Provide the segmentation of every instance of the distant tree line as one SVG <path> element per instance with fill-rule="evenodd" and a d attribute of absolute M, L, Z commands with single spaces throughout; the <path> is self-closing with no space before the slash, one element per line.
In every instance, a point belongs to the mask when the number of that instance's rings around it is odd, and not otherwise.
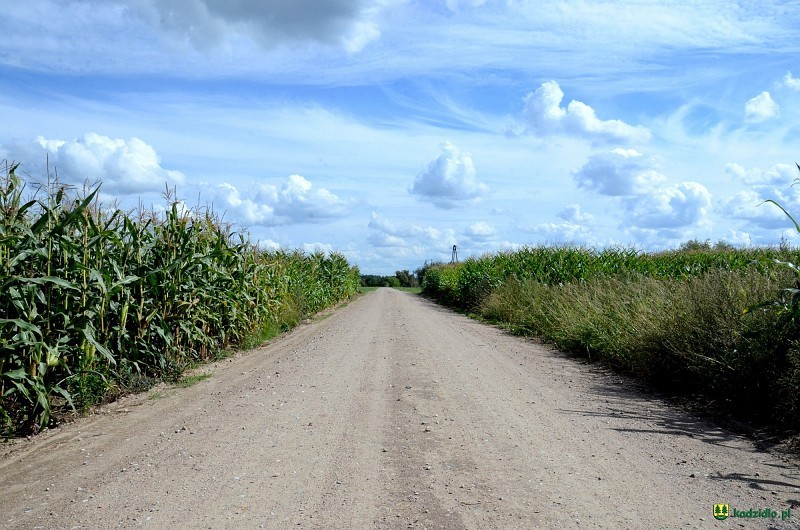
<path fill-rule="evenodd" d="M 395 276 L 367 275 L 361 275 L 361 285 L 365 287 L 416 287 L 419 285 L 419 281 L 416 275 L 406 270 L 396 271 Z"/>
<path fill-rule="evenodd" d="M 426 273 L 430 268 L 442 265 L 442 262 L 430 262 L 426 261 L 424 265 L 418 268 L 412 273 L 407 270 L 396 271 L 394 276 L 368 275 L 361 275 L 361 285 L 364 287 L 416 287 L 421 286 Z"/>

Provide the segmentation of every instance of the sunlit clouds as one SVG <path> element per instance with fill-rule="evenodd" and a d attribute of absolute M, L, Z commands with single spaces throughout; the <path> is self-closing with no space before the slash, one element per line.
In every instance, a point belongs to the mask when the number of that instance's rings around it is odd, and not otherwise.
<path fill-rule="evenodd" d="M 160 158 L 153 147 L 138 138 L 113 138 L 91 132 L 77 138 L 67 140 L 59 139 L 50 139 L 40 136 L 31 142 L 17 144 L 11 147 L 15 155 L 27 163 L 24 169 L 30 173 L 46 175 L 45 161 L 49 161 L 52 174 L 64 183 L 75 185 L 103 182 L 103 192 L 122 195 L 146 192 L 162 192 L 166 186 L 183 185 L 186 180 L 185 175 L 179 171 L 162 167 Z"/>
<path fill-rule="evenodd" d="M 448 141 L 441 145 L 441 154 L 429 163 L 426 170 L 417 175 L 409 192 L 442 208 L 452 208 L 461 203 L 476 201 L 489 193 L 489 187 L 477 179 L 474 165 L 470 154 L 460 152 L 458 148 Z"/>
<path fill-rule="evenodd" d="M 593 108 L 579 101 L 573 100 L 565 107 L 561 106 L 564 94 L 557 82 L 549 81 L 544 83 L 535 91 L 524 97 L 525 105 L 524 115 L 527 121 L 529 133 L 536 135 L 560 134 L 577 135 L 595 142 L 622 143 L 637 143 L 646 142 L 650 137 L 650 133 L 646 128 L 639 126 L 632 126 L 618 119 L 602 120 L 598 118 Z"/>
<path fill-rule="evenodd" d="M 780 108 L 772 98 L 769 92 L 765 91 L 747 101 L 745 105 L 745 120 L 749 122 L 757 123 L 766 121 L 777 116 Z"/>
<path fill-rule="evenodd" d="M 689 239 L 772 245 L 799 239 L 787 217 L 770 199 L 800 214 L 797 143 L 800 114 L 800 80 L 794 59 L 800 35 L 800 13 L 781 2 L 610 2 L 470 0 L 319 0 L 253 2 L 242 0 L 45 0 L 11 3 L 4 9 L 5 37 L 0 43 L 0 157 L 23 163 L 19 170 L 37 184 L 53 178 L 75 188 L 102 182 L 100 199 L 124 208 L 164 207 L 164 193 L 178 199 L 182 208 L 212 208 L 234 226 L 247 229 L 261 248 L 338 249 L 367 273 L 389 274 L 433 260 L 449 260 L 455 244 L 461 258 L 530 244 L 627 245 L 650 250 L 674 247 Z"/>

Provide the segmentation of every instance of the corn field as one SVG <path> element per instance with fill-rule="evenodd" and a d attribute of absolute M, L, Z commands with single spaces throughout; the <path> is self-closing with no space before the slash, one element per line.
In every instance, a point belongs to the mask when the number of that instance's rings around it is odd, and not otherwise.
<path fill-rule="evenodd" d="M 469 310 L 477 308 L 486 296 L 509 280 L 519 281 L 530 280 L 546 286 L 564 285 L 606 276 L 637 276 L 665 280 L 684 280 L 718 270 L 731 271 L 757 270 L 762 272 L 783 267 L 775 261 L 799 262 L 800 254 L 797 250 L 770 248 L 716 248 L 701 244 L 700 248 L 647 253 L 631 248 L 615 248 L 599 249 L 564 246 L 558 247 L 526 247 L 514 252 L 507 252 L 468 259 L 461 263 L 435 266 L 425 272 L 423 290 L 448 305 Z"/>
<path fill-rule="evenodd" d="M 567 247 L 530 247 L 518 251 L 468 259 L 462 263 L 434 266 L 424 272 L 423 291 L 444 304 L 470 312 L 519 334 L 540 337 L 568 353 L 594 360 L 643 379 L 664 390 L 681 395 L 703 396 L 722 414 L 738 414 L 783 428 L 800 429 L 800 315 L 798 308 L 800 288 L 800 251 L 788 248 L 758 248 L 736 249 L 727 247 L 692 244 L 681 250 L 649 254 L 626 249 L 597 250 Z"/>
<path fill-rule="evenodd" d="M 233 230 L 210 211 L 187 211 L 176 200 L 163 212 L 141 210 L 135 213 L 102 208 L 97 201 L 99 186 L 79 194 L 55 182 L 30 191 L 12 163 L 4 168 L 0 189 L 0 433 L 49 424 L 54 405 L 87 407 L 139 379 L 176 378 L 184 368 L 233 348 L 251 346 L 273 331 L 291 327 L 305 317 L 358 292 L 360 273 L 342 255 L 293 251 L 263 251 L 251 243 L 246 232 Z"/>

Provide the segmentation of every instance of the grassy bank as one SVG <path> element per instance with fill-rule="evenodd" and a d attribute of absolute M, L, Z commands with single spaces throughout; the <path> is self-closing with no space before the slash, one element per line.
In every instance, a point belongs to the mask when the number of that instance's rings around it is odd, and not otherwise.
<path fill-rule="evenodd" d="M 778 424 L 792 429 L 800 426 L 800 327 L 792 314 L 787 289 L 796 286 L 797 274 L 774 260 L 798 262 L 799 252 L 787 249 L 743 249 L 719 248 L 693 243 L 678 251 L 648 254 L 626 249 L 597 250 L 576 248 L 535 247 L 432 268 L 425 274 L 424 291 L 443 303 L 466 310 L 522 334 L 541 337 L 565 351 L 601 362 L 644 379 L 669 392 L 704 396 L 718 412 L 739 415 L 757 423 Z M 766 301 L 775 303 L 757 308 Z"/>
<path fill-rule="evenodd" d="M 165 212 L 141 211 L 135 213 L 99 208 L 96 188 L 80 195 L 56 184 L 29 193 L 12 166 L 8 166 L 0 183 L 0 434 L 48 425 L 54 404 L 73 405 L 81 409 L 126 389 L 141 389 L 160 379 L 177 380 L 184 368 L 212 358 L 226 350 L 251 347 L 283 329 L 289 329 L 305 317 L 358 292 L 360 273 L 339 254 L 306 254 L 296 251 L 263 251 L 252 244 L 245 232 L 232 229 L 210 211 L 190 211 L 174 200 Z"/>

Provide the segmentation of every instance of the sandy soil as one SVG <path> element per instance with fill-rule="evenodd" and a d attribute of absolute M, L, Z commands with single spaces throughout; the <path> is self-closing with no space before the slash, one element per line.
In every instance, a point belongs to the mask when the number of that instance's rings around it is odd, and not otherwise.
<path fill-rule="evenodd" d="M 761 452 L 749 441 L 632 390 L 620 378 L 572 360 L 535 343 L 454 314 L 420 297 L 387 288 L 361 297 L 325 319 L 305 325 L 259 349 L 207 367 L 213 376 L 186 389 L 169 388 L 127 398 L 73 424 L 0 448 L 0 528 L 127 528 L 131 527 L 260 528 L 800 528 L 800 468 L 781 454 Z M 777 519 L 713 519 L 713 504 L 724 503 L 738 510 L 771 508 Z M 792 516 L 781 521 L 781 511 L 789 509 Z"/>

